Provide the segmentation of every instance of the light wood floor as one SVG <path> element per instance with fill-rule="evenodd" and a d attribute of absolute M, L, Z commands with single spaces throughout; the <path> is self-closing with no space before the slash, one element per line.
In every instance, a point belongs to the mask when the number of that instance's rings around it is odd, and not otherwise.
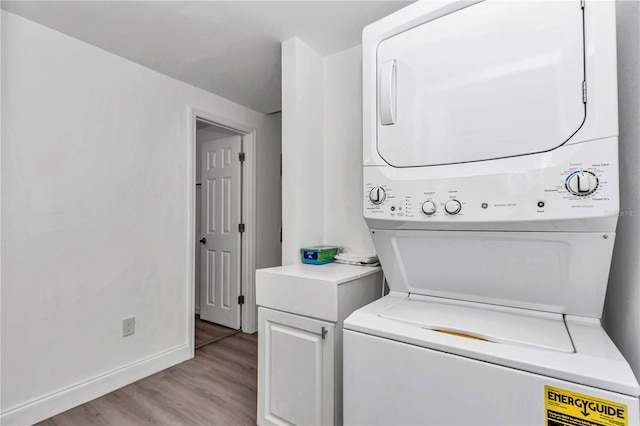
<path fill-rule="evenodd" d="M 257 334 L 238 333 L 196 350 L 194 358 L 127 386 L 39 423 L 43 426 L 64 425 L 115 425 L 119 426 L 138 425 L 255 425 L 257 405 Z"/>
<path fill-rule="evenodd" d="M 222 339 L 238 332 L 238 331 L 200 319 L 200 315 L 195 315 L 195 348 L 198 349 L 204 346 Z"/>

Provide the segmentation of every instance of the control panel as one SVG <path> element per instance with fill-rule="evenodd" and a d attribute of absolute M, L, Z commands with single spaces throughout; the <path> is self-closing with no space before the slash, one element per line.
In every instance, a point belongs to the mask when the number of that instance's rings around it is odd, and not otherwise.
<path fill-rule="evenodd" d="M 488 164 L 467 164 L 422 168 L 364 167 L 365 194 L 364 211 L 366 218 L 411 222 L 478 222 L 560 220 L 610 216 L 617 216 L 618 202 L 618 171 L 616 150 L 598 149 L 598 144 L 605 144 L 606 140 L 563 147 L 547 153 L 496 160 L 491 168 Z M 483 167 L 488 169 L 486 173 L 469 174 L 469 168 L 480 171 Z M 594 158 L 598 161 L 589 161 L 584 158 Z M 531 163 L 540 167 L 531 169 Z"/>

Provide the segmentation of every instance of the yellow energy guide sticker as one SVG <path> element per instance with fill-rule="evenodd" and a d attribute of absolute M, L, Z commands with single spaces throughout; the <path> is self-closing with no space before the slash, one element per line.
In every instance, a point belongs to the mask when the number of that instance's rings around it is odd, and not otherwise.
<path fill-rule="evenodd" d="M 545 386 L 545 403 L 547 426 L 628 426 L 628 411 L 626 405 L 611 401 L 590 396 L 563 389 Z"/>

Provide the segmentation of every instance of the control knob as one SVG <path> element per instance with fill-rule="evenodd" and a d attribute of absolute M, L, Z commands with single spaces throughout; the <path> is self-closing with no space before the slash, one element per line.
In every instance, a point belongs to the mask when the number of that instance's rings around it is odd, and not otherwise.
<path fill-rule="evenodd" d="M 594 173 L 587 171 L 578 171 L 570 175 L 567 179 L 565 185 L 567 190 L 572 194 L 578 196 L 587 196 L 593 193 L 598 188 L 599 182 L 598 178 Z"/>
<path fill-rule="evenodd" d="M 422 212 L 428 216 L 430 216 L 436 213 L 436 206 L 434 202 L 430 201 L 425 201 L 422 205 Z"/>
<path fill-rule="evenodd" d="M 453 199 L 446 202 L 444 207 L 446 212 L 451 215 L 455 215 L 459 213 L 461 210 L 461 203 L 457 200 Z"/>
<path fill-rule="evenodd" d="M 374 187 L 370 192 L 369 194 L 369 198 L 372 203 L 376 205 L 380 204 L 385 200 L 386 196 L 386 191 L 381 187 Z"/>

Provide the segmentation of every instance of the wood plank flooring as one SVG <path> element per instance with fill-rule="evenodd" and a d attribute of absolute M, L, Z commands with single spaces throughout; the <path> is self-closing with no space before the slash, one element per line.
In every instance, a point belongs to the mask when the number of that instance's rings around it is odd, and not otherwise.
<path fill-rule="evenodd" d="M 195 315 L 195 348 L 197 349 L 221 339 L 237 333 L 238 331 L 200 319 L 200 315 Z"/>
<path fill-rule="evenodd" d="M 156 425 L 255 425 L 257 405 L 257 334 L 238 333 L 196 350 L 194 358 L 46 420 L 38 424 L 43 426 L 82 425 L 115 425 L 119 426 Z"/>

